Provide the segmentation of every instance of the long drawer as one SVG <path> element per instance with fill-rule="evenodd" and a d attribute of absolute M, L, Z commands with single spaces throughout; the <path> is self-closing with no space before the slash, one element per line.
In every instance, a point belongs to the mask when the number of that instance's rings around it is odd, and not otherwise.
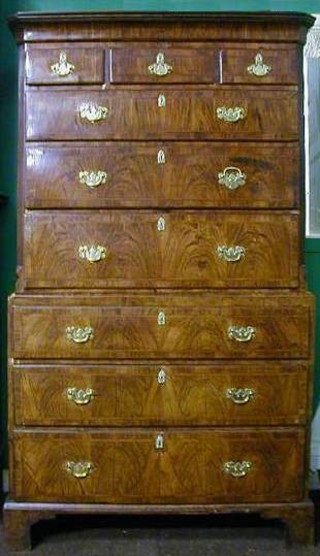
<path fill-rule="evenodd" d="M 59 432 L 49 430 L 13 432 L 12 459 L 12 495 L 16 500 L 49 501 L 85 501 L 113 503 L 193 503 L 280 502 L 298 501 L 304 497 L 304 482 L 302 474 L 304 467 L 305 431 L 300 428 L 254 429 L 199 429 L 153 430 L 131 429 L 98 431 L 91 429 Z"/>
<path fill-rule="evenodd" d="M 297 212 L 207 211 L 110 211 L 43 211 L 25 212 L 25 258 L 24 275 L 26 288 L 63 288 L 162 287 L 261 287 L 297 287 L 299 283 L 299 216 Z"/>
<path fill-rule="evenodd" d="M 235 141 L 239 139 L 262 141 L 267 140 L 299 140 L 298 93 L 296 89 L 285 90 L 277 89 L 250 88 L 238 90 L 227 86 L 222 89 L 202 90 L 184 88 L 183 95 L 181 90 L 173 89 L 148 88 L 128 90 L 124 89 L 101 91 L 36 90 L 26 92 L 26 140 L 46 140 L 147 139 L 226 139 Z"/>
<path fill-rule="evenodd" d="M 26 207 L 50 208 L 137 207 L 170 207 L 273 208 L 295 208 L 298 202 L 299 166 L 299 147 L 297 143 L 229 143 L 227 149 L 224 142 L 160 142 L 135 142 L 75 143 L 44 143 L 28 144 L 26 148 L 25 186 L 24 191 Z"/>
<path fill-rule="evenodd" d="M 276 294 L 271 292 L 242 294 L 238 292 L 219 296 L 215 293 L 146 295 L 130 294 L 101 296 L 93 293 L 89 296 L 72 295 L 66 296 L 59 295 L 53 296 L 19 295 L 12 296 L 10 302 L 10 313 L 11 357 L 29 359 L 44 359 L 69 358 L 74 359 L 127 358 L 235 358 L 239 359 L 258 358 L 309 358 L 312 346 L 311 327 L 313 308 L 313 296 L 304 293 Z"/>
<path fill-rule="evenodd" d="M 25 211 L 25 263 L 24 268 L 25 284 L 26 288 L 101 288 L 124 287 L 243 287 L 283 287 L 297 287 L 299 283 L 299 216 L 297 212 L 207 211 L 118 211 Z"/>
<path fill-rule="evenodd" d="M 75 425 L 80 426 L 89 425 L 93 426 L 192 425 L 284 425 L 305 423 L 307 418 L 306 411 L 308 396 L 307 388 L 310 365 L 304 361 L 291 361 L 269 362 L 253 361 L 242 363 L 216 361 L 202 364 L 191 362 L 180 363 L 174 362 L 151 361 L 137 364 L 116 362 L 112 364 L 28 364 L 14 365 L 10 371 L 10 377 L 15 404 L 13 419 L 15 425 L 60 426 Z"/>

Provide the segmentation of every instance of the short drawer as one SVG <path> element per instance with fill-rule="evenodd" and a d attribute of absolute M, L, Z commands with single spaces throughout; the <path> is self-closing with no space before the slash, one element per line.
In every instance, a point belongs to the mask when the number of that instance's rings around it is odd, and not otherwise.
<path fill-rule="evenodd" d="M 235 141 L 239 139 L 260 141 L 267 140 L 299 140 L 298 95 L 296 90 L 277 90 L 249 88 L 245 90 L 237 90 L 233 87 L 216 90 L 193 90 L 185 88 L 182 95 L 180 90 L 175 89 L 165 90 L 150 87 L 138 90 L 86 91 L 28 91 L 27 96 L 26 138 L 33 141 L 50 140 L 155 139 L 226 139 Z"/>
<path fill-rule="evenodd" d="M 306 361 L 289 361 L 271 362 L 256 361 L 240 363 L 214 361 L 209 364 L 151 361 L 138 364 L 116 362 L 112 364 L 58 364 L 42 365 L 28 364 L 14 365 L 10 370 L 10 380 L 14 405 L 14 415 L 13 420 L 15 425 L 60 426 L 135 426 L 156 425 L 160 426 L 213 425 L 275 425 L 302 424 L 306 422 L 309 367 Z"/>
<path fill-rule="evenodd" d="M 97 47 L 97 44 L 90 46 L 75 44 L 73 47 L 70 43 L 65 45 L 61 44 L 51 45 L 27 45 L 26 50 L 26 81 L 28 85 L 33 85 L 50 84 L 55 85 L 78 84 L 95 84 L 104 82 L 104 49 Z"/>
<path fill-rule="evenodd" d="M 25 206 L 34 208 L 152 207 L 174 207 L 269 208 L 291 208 L 297 206 L 300 177 L 298 144 L 282 143 L 229 143 L 227 150 L 225 143 L 201 142 L 113 142 L 86 144 L 47 143 L 29 144 L 26 149 L 25 188 Z"/>
<path fill-rule="evenodd" d="M 126 44 L 121 43 L 110 48 L 110 83 L 151 83 L 164 85 L 171 83 L 219 83 L 219 50 L 215 47 L 199 43 L 183 45 L 165 44 L 134 43 Z"/>
<path fill-rule="evenodd" d="M 235 295 L 229 294 L 218 296 L 214 293 L 140 295 L 118 294 L 82 296 L 78 295 L 67 296 L 57 295 L 46 296 L 28 295 L 11 296 L 10 313 L 11 356 L 20 359 L 57 359 L 166 358 L 201 359 L 210 358 L 252 359 L 305 358 L 310 358 L 313 305 L 313 296 L 305 293 L 275 294 L 242 294 L 238 291 Z"/>
<path fill-rule="evenodd" d="M 267 83 L 274 84 L 278 83 L 285 84 L 297 84 L 299 74 L 298 53 L 297 46 L 288 44 L 251 44 L 242 44 L 234 48 L 227 45 L 220 50 L 221 70 L 221 82 L 226 84 L 233 83 L 237 84 L 244 83 L 254 83 L 260 86 Z"/>
<path fill-rule="evenodd" d="M 237 211 L 153 211 L 147 210 L 127 211 L 42 211 L 25 212 L 25 256 L 24 275 L 26 288 L 69 288 L 158 287 L 235 287 L 239 288 L 254 287 L 297 287 L 299 283 L 299 216 L 297 212 Z"/>
<path fill-rule="evenodd" d="M 305 493 L 304 485 L 305 431 L 298 428 L 249 429 L 184 429 L 153 430 L 131 429 L 116 431 L 111 429 L 61 432 L 44 430 L 15 432 L 11 440 L 12 475 L 10 480 L 12 496 L 17 500 L 48 501 L 84 501 L 114 503 L 208 503 L 285 502 L 302 500 Z"/>

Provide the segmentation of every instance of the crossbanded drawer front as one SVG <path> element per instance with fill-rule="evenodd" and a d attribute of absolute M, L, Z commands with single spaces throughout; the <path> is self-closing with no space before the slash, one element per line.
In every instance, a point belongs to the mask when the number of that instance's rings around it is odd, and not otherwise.
<path fill-rule="evenodd" d="M 55 85 L 78 84 L 92 84 L 104 82 L 104 50 L 95 44 L 89 45 L 81 45 L 77 44 L 74 46 L 63 44 L 43 45 L 26 45 L 26 84 L 31 85 L 50 84 Z"/>
<path fill-rule="evenodd" d="M 183 82 L 190 83 L 248 83 L 260 85 L 267 84 L 296 84 L 298 80 L 298 55 L 296 46 L 276 43 L 266 44 L 252 43 L 235 48 L 220 42 L 213 47 L 198 43 L 177 46 L 159 43 L 155 45 L 130 43 L 130 47 L 124 44 L 116 45 L 110 49 L 110 82 L 115 83 L 153 83 L 162 84 Z"/>
<path fill-rule="evenodd" d="M 240 139 L 261 141 L 266 140 L 299 140 L 298 95 L 297 90 L 277 90 L 249 88 L 237 90 L 232 86 L 217 90 L 192 90 L 185 88 L 182 95 L 180 90 L 152 88 L 135 90 L 115 90 L 104 92 L 95 90 L 85 91 L 30 91 L 26 93 L 26 136 L 27 140 L 84 140 L 107 139 L 184 139 L 228 139 L 233 141 Z"/>
<path fill-rule="evenodd" d="M 47 359 L 66 358 L 74 359 L 127 358 L 236 358 L 240 359 L 257 358 L 306 358 L 310 356 L 311 342 L 311 325 L 313 298 L 307 294 L 269 295 L 242 295 L 238 292 L 221 297 L 214 294 L 139 296 L 104 296 L 94 295 L 89 297 L 45 296 L 16 296 L 11 299 L 11 357 L 30 359 Z"/>
<path fill-rule="evenodd" d="M 297 287 L 299 283 L 299 216 L 297 212 L 192 211 L 109 211 L 25 211 L 25 283 L 27 288 L 89 288 L 134 287 Z"/>
<path fill-rule="evenodd" d="M 61 426 L 135 426 L 156 425 L 179 426 L 222 425 L 277 425 L 302 424 L 306 422 L 307 386 L 309 367 L 305 361 L 257 362 L 236 363 L 215 361 L 209 364 L 154 362 L 139 364 L 119 363 L 98 365 L 71 364 L 45 365 L 25 364 L 12 366 L 11 381 L 15 403 L 14 416 L 14 425 Z"/>
<path fill-rule="evenodd" d="M 300 176 L 299 161 L 299 147 L 297 143 L 229 143 L 227 149 L 225 143 L 201 142 L 113 142 L 69 145 L 65 143 L 40 143 L 26 146 L 25 187 L 25 207 L 37 208 L 152 207 L 166 206 L 181 207 L 262 208 L 294 208 L 298 202 L 298 187 Z"/>
<path fill-rule="evenodd" d="M 227 44 L 226 46 L 220 46 L 220 57 L 221 83 L 235 83 L 233 84 L 248 83 L 255 84 L 260 87 L 266 84 L 297 84 L 299 73 L 298 50 L 296 45 L 274 43 L 267 44 L 260 44 L 244 43 L 234 48 Z"/>
<path fill-rule="evenodd" d="M 156 43 L 156 45 L 140 43 L 133 43 L 127 44 L 121 43 L 111 47 L 109 58 L 111 83 L 146 83 L 163 85 L 171 83 L 219 83 L 219 52 L 216 46 L 199 43 L 180 45 Z"/>
<path fill-rule="evenodd" d="M 26 431 L 16 431 L 12 436 L 12 494 L 16 500 L 51 501 L 85 501 L 113 503 L 216 503 L 298 501 L 304 497 L 304 480 L 302 475 L 304 467 L 305 431 L 298 427 L 253 430 L 249 428 L 211 430 L 161 429 L 84 430 L 59 432 L 50 430 Z"/>

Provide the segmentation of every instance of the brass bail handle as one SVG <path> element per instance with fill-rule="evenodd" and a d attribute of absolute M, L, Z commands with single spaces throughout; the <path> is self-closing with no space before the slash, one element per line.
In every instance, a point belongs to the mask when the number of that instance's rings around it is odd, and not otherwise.
<path fill-rule="evenodd" d="M 91 462 L 83 461 L 66 461 L 64 467 L 67 473 L 71 474 L 74 477 L 78 479 L 84 479 L 89 476 L 92 471 L 94 466 Z"/>
<path fill-rule="evenodd" d="M 152 75 L 155 75 L 159 77 L 163 77 L 169 74 L 173 71 L 173 67 L 165 61 L 165 57 L 164 53 L 160 52 L 156 55 L 156 61 L 148 66 L 148 73 Z"/>

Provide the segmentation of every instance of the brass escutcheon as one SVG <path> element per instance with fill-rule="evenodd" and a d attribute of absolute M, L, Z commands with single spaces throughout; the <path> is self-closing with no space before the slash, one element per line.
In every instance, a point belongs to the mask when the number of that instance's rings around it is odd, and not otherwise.
<path fill-rule="evenodd" d="M 165 383 L 167 378 L 165 370 L 163 367 L 160 367 L 158 370 L 157 376 L 157 380 L 159 384 L 163 384 Z"/>
<path fill-rule="evenodd" d="M 159 217 L 157 221 L 157 229 L 159 232 L 164 231 L 165 231 L 166 227 L 166 221 L 164 217 Z"/>
<path fill-rule="evenodd" d="M 164 150 L 160 149 L 157 154 L 157 163 L 160 164 L 165 164 L 166 162 L 166 158 Z"/>
<path fill-rule="evenodd" d="M 166 96 L 162 93 L 161 92 L 158 96 L 157 103 L 158 101 L 158 107 L 165 107 L 166 105 Z"/>
<path fill-rule="evenodd" d="M 166 315 L 164 311 L 159 311 L 158 314 L 157 321 L 159 326 L 164 326 L 166 323 Z"/>
<path fill-rule="evenodd" d="M 164 448 L 164 435 L 162 432 L 158 434 L 155 439 L 155 449 L 158 450 L 163 450 Z"/>

